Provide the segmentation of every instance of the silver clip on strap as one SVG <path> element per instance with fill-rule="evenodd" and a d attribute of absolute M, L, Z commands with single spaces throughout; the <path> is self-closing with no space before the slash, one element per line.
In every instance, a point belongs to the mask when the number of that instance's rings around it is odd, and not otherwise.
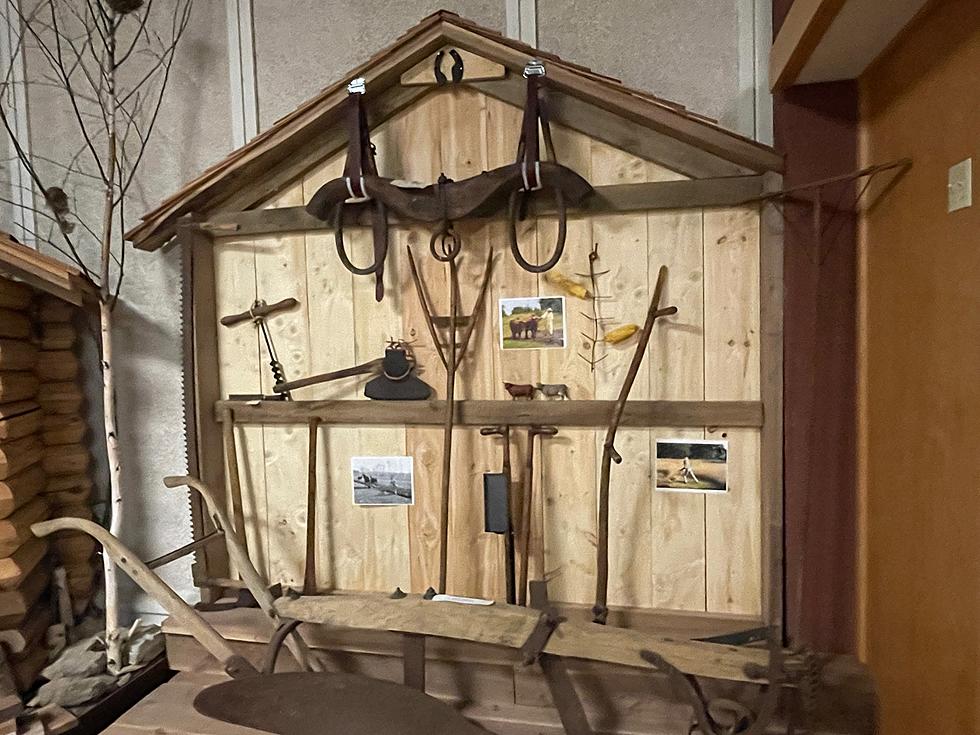
<path fill-rule="evenodd" d="M 522 161 L 521 166 L 521 172 L 523 183 L 523 187 L 524 191 L 536 191 L 542 189 L 542 184 L 540 170 L 540 161 L 535 161 L 533 171 L 533 185 L 528 177 L 528 165 L 527 161 Z"/>
<path fill-rule="evenodd" d="M 531 58 L 526 64 L 523 71 L 523 76 L 526 78 L 533 76 L 545 76 L 546 72 L 543 62 L 535 58 Z"/>
<path fill-rule="evenodd" d="M 346 187 L 350 196 L 345 203 L 357 203 L 367 201 L 371 199 L 366 190 L 364 176 L 361 176 L 358 181 L 358 186 L 359 192 L 355 191 L 351 177 L 344 177 Z"/>
<path fill-rule="evenodd" d="M 366 83 L 364 77 L 359 77 L 350 82 L 347 87 L 348 94 L 365 94 L 366 88 Z"/>

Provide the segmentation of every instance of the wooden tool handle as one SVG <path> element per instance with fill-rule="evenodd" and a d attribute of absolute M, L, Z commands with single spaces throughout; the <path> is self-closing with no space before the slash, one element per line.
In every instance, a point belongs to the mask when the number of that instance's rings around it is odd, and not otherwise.
<path fill-rule="evenodd" d="M 67 530 L 80 531 L 90 536 L 100 543 L 107 554 L 134 582 L 165 609 L 167 613 L 183 625 L 206 650 L 218 659 L 229 673 L 241 675 L 256 674 L 254 668 L 237 654 L 216 630 L 153 572 L 116 537 L 94 522 L 78 518 L 64 517 L 33 524 L 30 529 L 37 537 L 43 537 L 59 531 Z"/>
<path fill-rule="evenodd" d="M 383 368 L 383 358 L 379 358 L 352 367 L 277 384 L 272 389 L 277 393 L 286 393 L 300 388 L 348 377 L 371 373 L 380 373 Z"/>
<path fill-rule="evenodd" d="M 259 606 L 277 627 L 280 621 L 273 607 L 274 601 L 267 584 L 253 564 L 239 535 L 231 524 L 213 491 L 201 481 L 191 476 L 170 476 L 164 478 L 164 485 L 169 488 L 176 488 L 186 486 L 200 494 L 204 501 L 215 527 L 224 531 L 230 558 Z M 323 667 L 311 656 L 308 648 L 298 632 L 294 632 L 286 641 L 286 645 L 304 670 L 322 671 Z"/>
<path fill-rule="evenodd" d="M 226 316 L 220 319 L 220 323 L 224 326 L 230 327 L 257 318 L 265 318 L 274 314 L 291 309 L 298 305 L 298 300 L 294 298 L 287 298 L 272 304 L 267 304 L 261 301 L 248 310 L 240 313 Z"/>

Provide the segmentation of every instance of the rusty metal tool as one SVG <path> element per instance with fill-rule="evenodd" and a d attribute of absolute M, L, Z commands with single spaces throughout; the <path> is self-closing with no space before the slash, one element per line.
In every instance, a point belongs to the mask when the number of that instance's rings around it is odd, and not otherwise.
<path fill-rule="evenodd" d="M 596 597 L 592 611 L 594 623 L 605 624 L 608 614 L 607 602 L 608 580 L 608 557 L 609 491 L 612 462 L 621 463 L 623 459 L 614 446 L 616 435 L 628 397 L 647 349 L 657 318 L 677 313 L 676 306 L 661 308 L 660 304 L 668 271 L 667 266 L 661 266 L 644 325 L 637 342 L 633 356 L 614 408 L 604 441 L 601 465 L 598 505 L 598 523 Z"/>
<path fill-rule="evenodd" d="M 425 316 L 427 327 L 435 348 L 446 371 L 446 413 L 444 423 L 444 434 L 440 501 L 439 592 L 446 593 L 448 566 L 448 539 L 451 468 L 452 438 L 455 415 L 455 386 L 456 374 L 468 347 L 484 306 L 494 265 L 494 250 L 489 249 L 482 282 L 471 315 L 465 318 L 459 314 L 460 289 L 458 268 L 456 260 L 460 250 L 459 238 L 447 222 L 448 229 L 441 234 L 441 252 L 436 246 L 437 235 L 433 235 L 429 250 L 438 261 L 448 264 L 450 275 L 450 314 L 447 318 L 447 345 L 443 345 L 439 337 L 439 326 L 444 321 L 433 313 L 411 249 L 407 248 L 411 273 L 420 305 Z M 464 327 L 462 338 L 457 336 L 460 327 Z"/>
<path fill-rule="evenodd" d="M 278 386 L 286 382 L 285 370 L 279 358 L 270 332 L 267 323 L 269 317 L 295 308 L 300 303 L 294 298 L 287 298 L 269 305 L 263 300 L 257 299 L 248 310 L 223 317 L 219 321 L 223 326 L 230 327 L 249 321 L 253 322 L 261 333 L 267 349 L 274 385 Z M 285 391 L 272 396 L 258 396 L 259 398 L 271 400 L 291 400 L 289 392 Z"/>
<path fill-rule="evenodd" d="M 500 436 L 503 441 L 502 473 L 506 487 L 507 507 L 507 527 L 504 533 L 505 541 L 505 578 L 506 600 L 509 604 L 516 604 L 516 599 L 514 519 L 516 515 L 514 506 L 515 500 L 512 490 L 513 485 L 512 480 L 510 435 L 510 426 L 505 425 L 481 428 L 480 434 L 484 436 Z"/>
<path fill-rule="evenodd" d="M 558 434 L 558 428 L 551 426 L 530 426 L 527 430 L 527 448 L 524 478 L 522 489 L 521 536 L 522 563 L 517 592 L 518 604 L 523 606 L 527 604 L 527 593 L 529 569 L 531 554 L 531 534 L 533 499 L 534 444 L 536 436 L 554 436 Z"/>

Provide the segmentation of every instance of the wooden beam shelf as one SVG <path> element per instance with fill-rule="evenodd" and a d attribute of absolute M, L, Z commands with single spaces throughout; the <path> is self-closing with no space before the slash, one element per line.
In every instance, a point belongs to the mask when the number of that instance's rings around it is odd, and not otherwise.
<path fill-rule="evenodd" d="M 445 420 L 445 402 L 441 400 L 414 401 L 330 400 L 326 401 L 218 401 L 215 406 L 217 421 L 223 421 L 230 411 L 237 424 L 306 424 L 313 418 L 326 425 L 442 425 Z M 456 424 L 465 428 L 507 424 L 512 426 L 545 425 L 600 428 L 607 426 L 616 401 L 560 401 L 462 400 L 456 402 Z M 637 401 L 627 402 L 621 425 L 632 427 L 741 427 L 758 428 L 763 425 L 764 414 L 762 402 L 753 401 Z"/>
<path fill-rule="evenodd" d="M 699 179 L 598 186 L 580 207 L 570 213 L 570 217 L 629 212 L 736 206 L 755 200 L 763 194 L 763 176 L 750 175 Z M 215 236 L 230 235 L 253 236 L 299 232 L 334 230 L 334 223 L 322 221 L 307 213 L 304 207 L 283 207 L 211 214 L 208 220 L 193 224 L 196 228 Z M 531 201 L 529 209 L 530 216 L 551 215 L 557 211 L 549 194 Z M 371 212 L 361 204 L 348 206 L 349 213 L 345 216 L 348 224 L 370 225 Z M 394 226 L 401 224 L 397 214 L 389 212 L 389 223 Z M 503 219 L 507 212 L 501 212 L 497 219 Z"/>

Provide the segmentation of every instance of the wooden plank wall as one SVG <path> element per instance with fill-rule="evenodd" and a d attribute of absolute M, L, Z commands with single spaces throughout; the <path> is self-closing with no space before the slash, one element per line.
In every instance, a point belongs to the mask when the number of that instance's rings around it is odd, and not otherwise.
<path fill-rule="evenodd" d="M 560 270 L 568 275 L 586 272 L 592 243 L 599 243 L 604 315 L 641 324 L 661 264 L 671 268 L 665 298 L 679 308 L 678 316 L 660 321 L 631 397 L 639 399 L 759 399 L 759 216 L 751 209 L 635 213 L 571 219 Z M 761 604 L 759 430 L 696 427 L 622 430 L 617 444 L 626 461 L 613 469 L 610 605 L 757 614 Z M 393 228 L 383 303 L 374 303 L 372 277 L 353 277 L 338 263 L 332 234 L 215 240 L 218 316 L 244 310 L 257 295 L 269 302 L 290 296 L 300 299 L 300 309 L 271 321 L 280 356 L 290 377 L 341 368 L 381 355 L 387 337 L 410 339 L 436 397 L 443 397 L 444 375 L 424 325 L 408 272 L 405 247 L 413 248 L 438 310 L 448 311 L 447 272 L 428 255 L 428 228 Z M 320 429 L 318 583 L 341 589 L 424 589 L 437 581 L 441 429 L 392 427 Z M 463 310 L 470 310 L 489 245 L 499 251 L 488 306 L 458 380 L 457 397 L 506 399 L 501 382 L 566 382 L 574 399 L 615 399 L 632 353 L 632 343 L 612 348 L 595 372 L 578 356 L 589 304 L 567 296 L 568 349 L 502 352 L 498 347 L 497 298 L 509 296 L 562 295 L 551 283 L 519 268 L 507 251 L 504 223 L 458 224 L 465 243 L 461 262 Z M 460 88 L 434 92 L 372 133 L 384 175 L 429 182 L 443 172 L 457 180 L 514 159 L 521 111 L 470 89 Z M 602 431 L 571 429 L 543 441 L 535 468 L 531 575 L 549 577 L 554 599 L 591 603 L 594 585 L 595 507 Z M 274 579 L 297 586 L 302 580 L 307 428 L 254 426 L 237 428 L 250 545 L 258 562 Z M 503 598 L 503 538 L 482 533 L 482 473 L 500 470 L 501 442 L 461 429 L 455 436 L 449 582 L 450 592 Z M 722 496 L 653 493 L 653 457 L 657 437 L 727 438 L 731 444 L 730 493 Z M 554 135 L 559 158 L 597 185 L 683 178 L 669 170 L 560 127 Z M 359 454 L 414 456 L 416 497 L 414 507 L 358 508 L 352 505 L 348 458 Z M 271 390 L 265 352 L 252 326 L 218 329 L 223 394 Z M 320 184 L 340 174 L 342 158 L 327 160 L 268 206 L 295 206 L 307 201 Z M 528 259 L 547 258 L 556 235 L 553 217 L 522 223 L 519 240 Z M 298 399 L 361 398 L 361 383 L 350 381 L 299 390 Z M 355 263 L 369 262 L 368 233 L 349 228 L 347 238 Z M 526 454 L 526 438 L 518 431 L 512 460 L 519 481 Z"/>

